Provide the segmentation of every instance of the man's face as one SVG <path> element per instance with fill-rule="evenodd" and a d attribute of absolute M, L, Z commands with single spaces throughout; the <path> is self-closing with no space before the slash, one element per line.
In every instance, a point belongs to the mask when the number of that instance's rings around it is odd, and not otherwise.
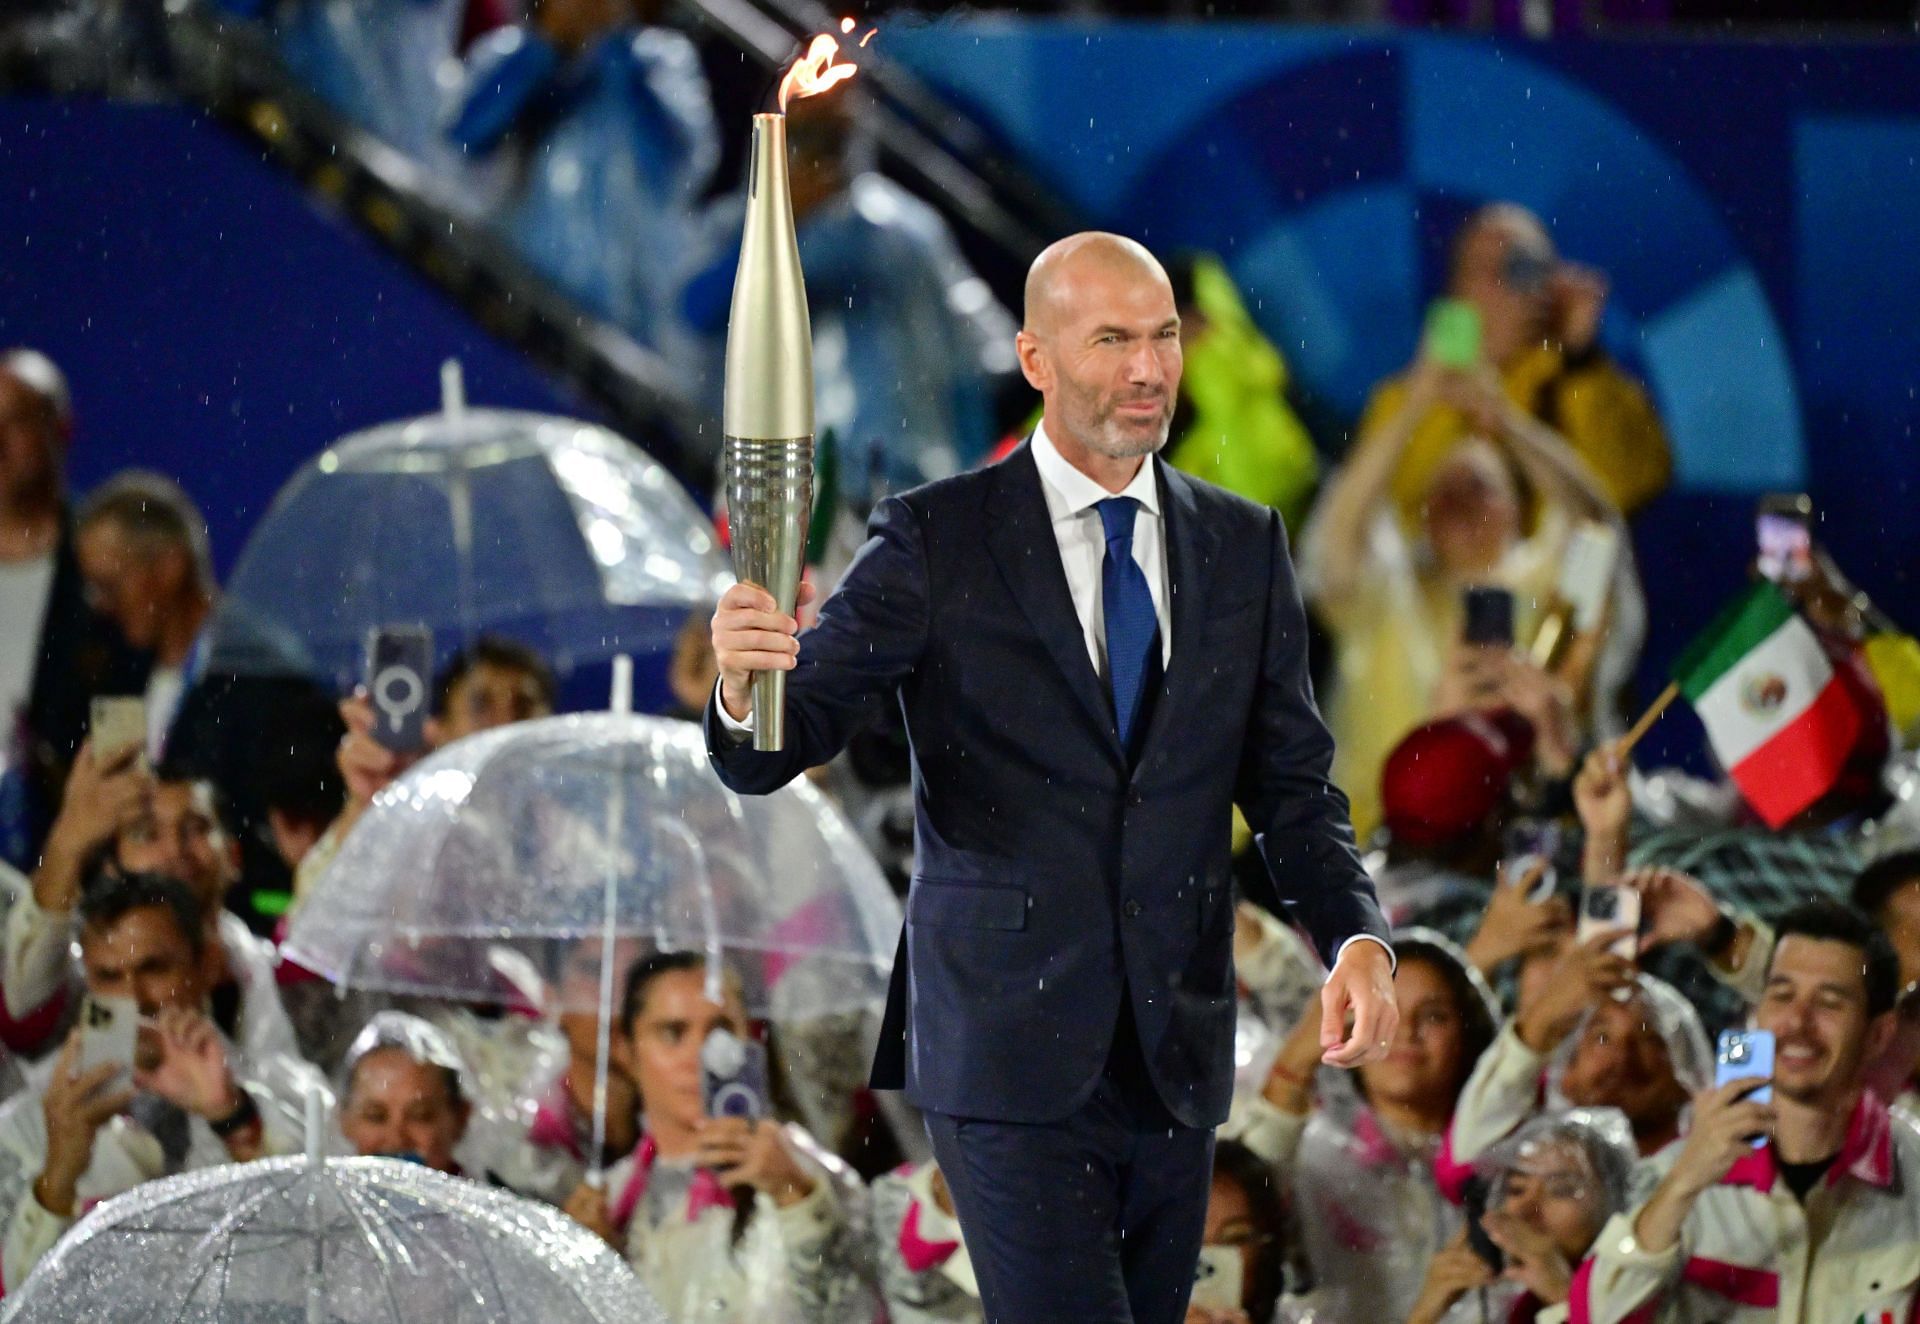
<path fill-rule="evenodd" d="M 0 368 L 0 503 L 8 503 L 58 487 L 62 449 L 61 428 L 47 399 L 5 370 Z"/>
<path fill-rule="evenodd" d="M 93 996 L 131 998 L 143 1016 L 150 1017 L 165 1009 L 202 1010 L 207 991 L 203 955 L 196 954 L 171 909 L 157 905 L 137 907 L 105 927 L 84 927 L 81 934 L 81 957 L 88 990 Z"/>
<path fill-rule="evenodd" d="M 1466 1021 L 1443 975 L 1426 960 L 1403 959 L 1394 977 L 1396 1002 L 1402 1014 L 1386 1059 L 1359 1068 L 1369 1099 L 1390 1100 L 1421 1109 L 1447 1107 L 1463 1080 L 1462 1057 Z"/>
<path fill-rule="evenodd" d="M 239 846 L 223 829 L 215 812 L 211 791 L 204 782 L 161 781 L 154 786 L 143 813 L 120 833 L 116 843 L 116 858 L 122 871 L 160 873 L 185 882 L 208 909 L 218 908 L 239 876 Z"/>
<path fill-rule="evenodd" d="M 1874 1020 L 1869 1016 L 1861 950 L 1847 943 L 1790 933 L 1777 944 L 1770 968 L 1766 988 L 1753 1017 L 1754 1025 L 1775 1035 L 1774 1088 L 1783 1098 L 1807 1105 L 1838 1105 L 1860 1084 L 1863 1066 L 1879 1045 L 1871 1043 Z"/>
<path fill-rule="evenodd" d="M 170 557 L 140 546 L 114 520 L 102 518 L 82 528 L 76 539 L 76 551 L 89 597 L 98 611 L 112 621 L 130 645 L 139 649 L 151 649 L 156 646 L 169 604 Z"/>
<path fill-rule="evenodd" d="M 519 669 L 482 663 L 471 669 L 448 693 L 445 710 L 436 721 L 441 744 L 472 734 L 517 722 L 551 715 L 552 710 L 535 675 Z"/>
<path fill-rule="evenodd" d="M 722 1027 L 745 1039 L 748 1033 L 747 1017 L 731 989 L 727 992 L 724 1005 L 712 1002 L 705 995 L 705 972 L 696 969 L 670 971 L 655 978 L 630 1028 L 630 1071 L 649 1119 L 670 1120 L 682 1128 L 691 1128 L 704 1114 L 700 1052 L 709 1034 Z"/>
<path fill-rule="evenodd" d="M 1033 348 L 1022 356 L 1030 380 L 1043 394 L 1048 428 L 1058 441 L 1078 445 L 1110 459 L 1150 455 L 1166 445 L 1183 367 L 1179 320 L 1169 284 L 1153 270 L 1125 262 L 1080 261 L 1059 276 L 1045 325 L 1022 333 L 1022 343 Z"/>
<path fill-rule="evenodd" d="M 1590 1015 L 1574 1048 L 1561 1081 L 1561 1093 L 1576 1107 L 1615 1107 L 1625 1114 L 1636 1135 L 1655 1135 L 1672 1128 L 1687 1100 L 1687 1093 L 1675 1075 L 1668 1047 L 1642 999 L 1636 997 L 1626 1002 L 1606 1000 Z"/>
<path fill-rule="evenodd" d="M 398 1046 L 371 1051 L 356 1064 L 351 1087 L 341 1113 L 341 1131 L 360 1156 L 415 1156 L 428 1167 L 444 1172 L 456 1171 L 453 1151 L 465 1132 L 470 1110 L 466 1104 L 454 1102 L 443 1068 L 418 1061 Z"/>

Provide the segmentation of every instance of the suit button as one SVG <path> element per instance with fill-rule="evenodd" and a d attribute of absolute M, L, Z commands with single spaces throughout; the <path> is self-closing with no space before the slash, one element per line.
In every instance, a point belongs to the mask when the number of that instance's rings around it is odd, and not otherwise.
<path fill-rule="evenodd" d="M 1127 803 L 1129 807 L 1138 808 L 1143 804 L 1143 796 L 1137 787 L 1130 787 L 1127 796 Z"/>
<path fill-rule="evenodd" d="M 1134 900 L 1129 900 L 1124 903 L 1123 910 L 1125 917 L 1130 919 L 1138 917 L 1142 910 L 1141 904 Z"/>

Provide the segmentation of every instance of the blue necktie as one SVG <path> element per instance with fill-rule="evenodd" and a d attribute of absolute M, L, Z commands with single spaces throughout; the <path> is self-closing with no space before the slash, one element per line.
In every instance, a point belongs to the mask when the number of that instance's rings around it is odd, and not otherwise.
<path fill-rule="evenodd" d="M 1147 579 L 1133 556 L 1133 531 L 1138 504 L 1133 498 L 1113 497 L 1096 503 L 1104 528 L 1106 550 L 1102 566 L 1102 594 L 1109 677 L 1117 730 L 1122 746 L 1132 753 L 1134 731 L 1151 672 L 1158 671 L 1158 622 Z"/>

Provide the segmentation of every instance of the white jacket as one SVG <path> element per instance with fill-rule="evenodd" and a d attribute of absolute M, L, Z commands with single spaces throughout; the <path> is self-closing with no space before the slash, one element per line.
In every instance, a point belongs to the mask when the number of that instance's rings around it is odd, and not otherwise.
<path fill-rule="evenodd" d="M 1826 1177 L 1809 1193 L 1804 1207 L 1778 1178 L 1771 1146 L 1752 1151 L 1695 1201 L 1674 1247 L 1656 1255 L 1640 1248 L 1632 1233 L 1640 1208 L 1616 1216 L 1602 1231 L 1576 1277 L 1570 1305 L 1573 1324 L 1617 1324 L 1621 1321 L 1734 1324 L 1907 1324 L 1920 1309 L 1920 1132 L 1894 1116 L 1873 1094 L 1863 1092 L 1843 1147 Z M 1672 1146 L 1652 1161 L 1664 1177 L 1679 1150 Z"/>
<path fill-rule="evenodd" d="M 800 1128 L 789 1123 L 786 1134 L 817 1181 L 811 1194 L 785 1209 L 763 1194 L 756 1195 L 754 1212 L 738 1245 L 733 1242 L 734 1211 L 711 1181 L 697 1176 L 683 1206 L 652 1222 L 644 1214 L 644 1195 L 655 1156 L 650 1137 L 606 1174 L 614 1224 L 621 1229 L 628 1261 L 670 1318 L 713 1324 L 843 1324 L 872 1317 L 874 1306 L 866 1229 L 866 1191 L 847 1165 L 824 1151 Z"/>
<path fill-rule="evenodd" d="M 15 1290 L 76 1219 L 51 1213 L 41 1205 L 32 1190 L 46 1159 L 47 1137 L 43 1107 L 44 1079 L 0 1106 L 0 1217 L 7 1219 L 0 1245 L 0 1292 Z M 187 1117 L 187 1150 L 179 1163 L 169 1162 L 158 1139 L 129 1115 L 113 1117 L 96 1135 L 91 1163 L 77 1185 L 76 1216 L 151 1179 L 232 1162 L 224 1143 L 200 1117 Z M 296 1154 L 304 1149 L 304 1092 L 315 1089 L 330 1102 L 324 1081 L 307 1064 L 280 1057 L 254 1072 L 235 1060 L 235 1074 L 260 1111 L 266 1155 Z"/>
<path fill-rule="evenodd" d="M 47 912 L 38 906 L 30 891 L 16 899 L 6 918 L 3 973 L 0 978 L 7 1013 L 16 1018 L 26 1017 L 55 996 L 65 984 L 78 981 L 78 970 L 72 954 L 75 922 L 72 913 Z M 253 934 L 238 916 L 223 909 L 218 918 L 218 935 L 226 956 L 227 970 L 240 992 L 236 1043 L 246 1058 L 261 1062 L 280 1055 L 299 1056 L 291 1022 L 279 995 L 276 979 L 277 952 L 272 943 Z"/>
<path fill-rule="evenodd" d="M 877 1178 L 872 1186 L 874 1252 L 880 1284 L 891 1324 L 983 1324 L 984 1314 L 977 1282 L 957 1220 L 940 1209 L 930 1186 L 937 1165 L 926 1161 Z"/>

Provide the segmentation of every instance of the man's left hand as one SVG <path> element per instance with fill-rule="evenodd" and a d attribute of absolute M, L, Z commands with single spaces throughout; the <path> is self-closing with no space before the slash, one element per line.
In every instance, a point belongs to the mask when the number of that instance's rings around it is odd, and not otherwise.
<path fill-rule="evenodd" d="M 179 1008 L 168 1008 L 158 1013 L 150 1026 L 142 1027 L 135 1084 L 206 1120 L 216 1120 L 234 1115 L 241 1102 L 222 1038 L 206 1016 Z"/>
<path fill-rule="evenodd" d="M 1385 1057 L 1398 1025 L 1391 956 L 1387 948 L 1376 940 L 1351 941 L 1339 956 L 1322 992 L 1322 1017 L 1320 1039 L 1324 1064 L 1349 1069 Z"/>

